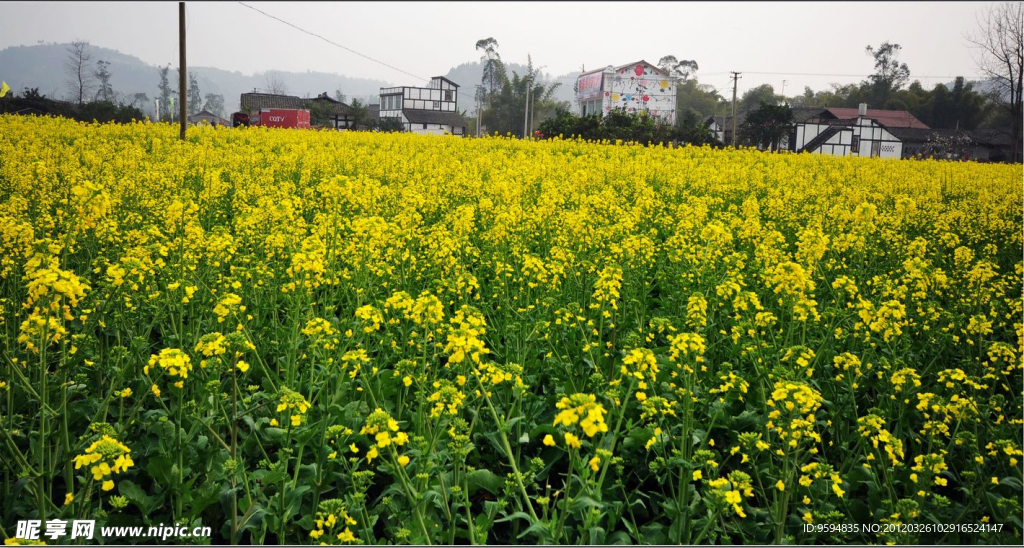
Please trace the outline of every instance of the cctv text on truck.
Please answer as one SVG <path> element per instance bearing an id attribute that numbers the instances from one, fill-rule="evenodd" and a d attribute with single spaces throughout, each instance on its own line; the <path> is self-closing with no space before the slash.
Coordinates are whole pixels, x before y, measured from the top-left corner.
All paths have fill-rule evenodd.
<path id="1" fill-rule="evenodd" d="M 307 110 L 295 109 L 261 109 L 258 124 L 262 126 L 270 127 L 291 128 L 310 128 L 310 112 Z"/>

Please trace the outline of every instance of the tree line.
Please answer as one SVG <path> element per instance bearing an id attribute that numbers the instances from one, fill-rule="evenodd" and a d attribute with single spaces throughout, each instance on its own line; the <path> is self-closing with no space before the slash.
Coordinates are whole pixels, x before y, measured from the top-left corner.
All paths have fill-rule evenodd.
<path id="1" fill-rule="evenodd" d="M 66 49 L 67 54 L 63 66 L 67 91 L 66 102 L 41 94 L 38 88 L 26 88 L 19 94 L 14 94 L 4 98 L 2 111 L 59 115 L 84 121 L 123 122 L 145 119 L 144 111 L 152 107 L 162 121 L 175 121 L 179 115 L 179 109 L 170 107 L 179 104 L 179 91 L 169 82 L 170 66 L 159 68 L 158 95 L 152 99 L 145 92 L 125 93 L 116 90 L 110 62 L 102 59 L 95 59 L 88 42 L 83 40 L 75 40 Z M 226 116 L 224 96 L 220 94 L 201 94 L 197 74 L 188 71 L 187 110 L 190 116 L 205 110 L 222 118 Z M 158 99 L 159 107 L 153 101 Z"/>
<path id="2" fill-rule="evenodd" d="M 887 41 L 877 46 L 867 45 L 864 51 L 874 62 L 873 73 L 860 83 L 830 85 L 830 89 L 815 91 L 806 86 L 802 93 L 786 97 L 777 93 L 772 85 L 764 84 L 748 90 L 737 100 L 736 109 L 746 118 L 738 132 L 738 145 L 775 148 L 792 125 L 792 108 L 856 107 L 865 102 L 872 109 L 905 110 L 933 129 L 972 130 L 985 128 L 1003 131 L 1011 137 L 1016 156 L 1020 160 L 1022 121 L 1022 76 L 1024 64 L 1024 3 L 1009 2 L 989 7 L 983 13 L 976 32 L 965 38 L 978 54 L 978 67 L 992 89 L 979 89 L 979 84 L 958 76 L 951 84 L 938 83 L 928 90 L 920 81 L 911 81 L 910 66 L 900 60 L 901 44 Z M 525 74 L 508 73 L 497 50 L 498 42 L 492 37 L 477 41 L 476 48 L 482 52 L 483 74 L 476 96 L 482 133 L 510 134 L 518 137 L 538 131 L 546 136 L 578 136 L 590 139 L 616 139 L 661 142 L 671 141 L 721 145 L 705 129 L 706 122 L 711 116 L 731 113 L 732 103 L 711 86 L 697 80 L 698 62 L 667 55 L 660 59 L 657 66 L 676 78 L 676 126 L 662 128 L 657 120 L 645 120 L 640 112 L 630 121 L 617 114 L 602 119 L 576 116 L 572 104 L 550 100 L 557 84 L 540 83 L 531 59 Z"/>

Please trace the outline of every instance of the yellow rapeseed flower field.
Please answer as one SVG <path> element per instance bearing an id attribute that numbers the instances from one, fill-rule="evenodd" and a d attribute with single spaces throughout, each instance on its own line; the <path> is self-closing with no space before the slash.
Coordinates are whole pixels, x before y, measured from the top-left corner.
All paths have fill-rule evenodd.
<path id="1" fill-rule="evenodd" d="M 195 127 L 182 143 L 167 124 L 91 125 L 60 119 L 0 116 L 0 463 L 0 537 L 13 537 L 14 519 L 97 519 L 97 526 L 172 523 L 213 526 L 212 543 L 1022 543 L 1022 168 L 1018 165 L 883 160 L 552 140 L 538 142 L 365 133 Z"/>

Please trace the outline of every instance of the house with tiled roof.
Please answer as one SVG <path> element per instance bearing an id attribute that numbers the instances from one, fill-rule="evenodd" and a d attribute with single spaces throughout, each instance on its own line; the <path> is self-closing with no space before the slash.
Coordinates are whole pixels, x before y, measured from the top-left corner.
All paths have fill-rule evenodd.
<path id="1" fill-rule="evenodd" d="M 897 110 L 868 109 L 866 104 L 861 104 L 857 109 L 832 107 L 804 110 L 802 122 L 795 122 L 788 148 L 792 151 L 841 156 L 864 156 L 899 159 L 903 157 L 903 141 L 889 130 L 896 128 L 930 129 L 926 125 L 907 111 Z"/>
<path id="2" fill-rule="evenodd" d="M 442 76 L 435 76 L 426 88 L 405 86 L 380 89 L 380 99 L 378 114 L 380 120 L 389 119 L 398 119 L 408 132 L 424 134 L 446 134 L 466 136 L 467 122 L 458 111 L 458 84 Z"/>
<path id="3" fill-rule="evenodd" d="M 900 128 L 890 128 L 890 132 L 903 142 L 903 158 L 935 158 L 980 161 L 980 162 L 1005 161 L 1012 157 L 1013 144 L 1009 132 L 997 129 L 955 130 L 947 129 Z"/>
<path id="4" fill-rule="evenodd" d="M 322 124 L 335 129 L 346 129 L 351 128 L 353 121 L 351 107 L 345 103 L 333 99 L 325 92 L 314 98 L 304 98 L 288 95 L 254 92 L 241 94 L 240 102 L 241 106 L 240 111 L 252 117 L 258 116 L 263 109 L 294 109 L 309 110 L 316 113 Z"/>
<path id="5" fill-rule="evenodd" d="M 231 122 L 214 114 L 204 109 L 197 113 L 189 116 L 188 120 L 190 124 L 199 124 L 218 125 L 227 127 L 231 127 Z"/>

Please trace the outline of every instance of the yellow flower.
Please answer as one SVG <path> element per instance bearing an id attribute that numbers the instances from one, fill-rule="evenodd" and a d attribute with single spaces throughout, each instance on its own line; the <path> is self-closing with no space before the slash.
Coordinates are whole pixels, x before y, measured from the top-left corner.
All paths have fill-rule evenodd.
<path id="1" fill-rule="evenodd" d="M 409 464 L 410 460 L 411 459 L 407 456 L 403 455 L 397 458 L 398 462 L 403 468 Z"/>
<path id="2" fill-rule="evenodd" d="M 785 484 L 782 480 L 778 480 L 776 484 L 776 488 L 780 491 L 785 491 Z"/>
<path id="3" fill-rule="evenodd" d="M 991 479 L 991 483 L 994 485 L 999 485 L 1000 483 L 998 477 L 993 476 Z"/>
<path id="4" fill-rule="evenodd" d="M 159 388 L 156 384 L 152 384 L 151 388 L 152 392 L 156 397 L 160 397 L 161 393 L 160 389 Z"/>
<path id="5" fill-rule="evenodd" d="M 543 440 L 543 444 L 547 446 L 555 446 L 556 444 L 555 440 L 551 434 L 547 434 L 544 438 Z"/>
<path id="6" fill-rule="evenodd" d="M 373 462 L 371 461 L 379 456 L 378 451 L 376 446 L 373 446 L 367 454 L 366 456 L 368 462 Z"/>
<path id="7" fill-rule="evenodd" d="M 591 469 L 595 472 L 599 471 L 601 458 L 597 456 L 594 456 L 588 463 Z"/>
<path id="8" fill-rule="evenodd" d="M 74 494 L 70 492 L 66 494 L 65 499 L 63 504 L 66 506 L 71 504 L 73 502 L 74 498 Z"/>
<path id="9" fill-rule="evenodd" d="M 809 524 L 813 523 L 813 518 L 812 513 L 808 511 L 803 514 L 802 519 L 805 522 Z"/>
<path id="10" fill-rule="evenodd" d="M 236 365 L 237 369 L 243 373 L 247 372 L 249 370 L 250 366 L 247 362 L 241 360 L 239 361 L 238 361 Z"/>
<path id="11" fill-rule="evenodd" d="M 694 470 L 692 474 L 692 480 L 694 481 L 698 481 L 702 479 L 702 471 L 700 470 Z"/>
<path id="12" fill-rule="evenodd" d="M 566 433 L 564 437 L 567 446 L 574 448 L 580 448 L 581 446 L 579 439 L 571 433 Z"/>
<path id="13" fill-rule="evenodd" d="M 742 498 L 740 492 L 736 490 L 731 490 L 726 493 L 726 502 L 733 504 L 737 504 L 741 502 Z"/>
<path id="14" fill-rule="evenodd" d="M 111 480 L 107 480 L 103 482 L 102 486 L 102 490 L 105 491 L 109 491 L 113 489 L 114 487 L 114 482 Z"/>
<path id="15" fill-rule="evenodd" d="M 269 424 L 274 427 L 280 426 L 279 425 L 279 423 L 277 419 L 275 417 L 273 420 L 272 418 Z"/>

